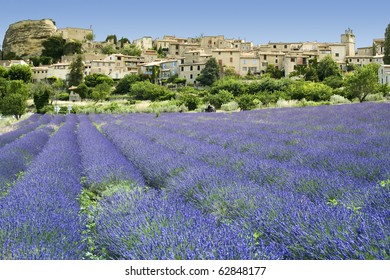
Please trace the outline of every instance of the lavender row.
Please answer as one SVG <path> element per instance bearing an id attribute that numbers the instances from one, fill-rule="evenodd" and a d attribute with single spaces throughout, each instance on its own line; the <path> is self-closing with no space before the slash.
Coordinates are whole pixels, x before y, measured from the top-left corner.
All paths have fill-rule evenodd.
<path id="1" fill-rule="evenodd" d="M 35 116 L 33 119 L 33 122 L 22 126 L 10 132 L 0 135 L 0 147 L 2 147 L 7 144 L 10 143 L 15 140 L 31 131 L 35 130 L 35 129 L 41 125 L 47 124 L 51 121 L 52 117 L 51 115 L 44 115 L 38 119 L 37 120 Z"/>
<path id="2" fill-rule="evenodd" d="M 77 200 L 82 188 L 80 182 L 81 174 L 80 151 L 77 143 L 76 126 L 77 117 L 70 115 L 66 117 L 66 122 L 48 142 L 44 149 L 31 164 L 23 178 L 12 188 L 8 195 L 0 199 L 0 259 L 83 259 L 85 246 L 82 240 L 82 233 L 85 228 L 85 220 L 80 213 L 80 206 Z"/>
<path id="3" fill-rule="evenodd" d="M 0 149 L 0 197 L 5 195 L 9 190 L 14 182 L 27 168 L 30 162 L 41 152 L 51 135 L 64 119 L 62 116 L 57 116 L 48 124 L 31 132 L 27 133 L 24 137 L 18 139 L 1 148 Z"/>
<path id="4" fill-rule="evenodd" d="M 145 185 L 143 178 L 140 172 L 136 169 L 132 163 L 128 161 L 96 127 L 91 122 L 86 115 L 79 115 L 78 140 L 80 148 L 83 170 L 83 174 L 86 178 L 85 182 L 88 186 L 115 181 L 133 181 L 138 185 L 142 186 Z"/>
<path id="5" fill-rule="evenodd" d="M 189 205 L 179 197 L 168 195 L 154 189 L 146 191 L 116 192 L 113 196 L 107 197 L 99 202 L 96 220 L 96 242 L 111 259 L 144 259 L 151 260 L 156 259 L 161 260 L 172 259 L 205 259 L 209 260 L 218 259 L 280 259 L 282 256 L 279 243 L 271 242 L 270 244 L 258 243 L 254 240 L 253 235 L 249 235 L 237 224 L 228 225 L 217 221 L 214 216 L 203 212 Z"/>

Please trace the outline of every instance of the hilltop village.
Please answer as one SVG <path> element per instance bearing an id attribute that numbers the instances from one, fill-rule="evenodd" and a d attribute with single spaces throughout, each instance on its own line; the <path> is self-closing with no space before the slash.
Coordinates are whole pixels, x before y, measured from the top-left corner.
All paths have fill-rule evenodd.
<path id="1" fill-rule="evenodd" d="M 278 69 L 283 71 L 286 77 L 300 66 L 305 66 L 313 59 L 321 60 L 326 56 L 331 56 L 337 63 L 342 71 L 346 71 L 348 65 L 352 64 L 361 66 L 372 63 L 383 64 L 384 38 L 374 39 L 372 46 L 355 49 L 355 36 L 351 29 L 347 29 L 340 37 L 339 42 L 332 43 L 324 42 L 272 42 L 256 46 L 251 42 L 240 39 L 227 39 L 223 35 L 211 36 L 203 36 L 196 38 L 181 38 L 166 35 L 161 39 L 147 36 L 131 41 L 126 38 L 117 39 L 115 35 L 107 36 L 107 40 L 102 42 L 94 41 L 93 29 L 73 28 L 65 28 L 57 29 L 53 20 L 44 20 L 36 21 L 30 20 L 16 23 L 10 26 L 4 39 L 2 58 L 6 58 L 8 54 L 13 54 L 13 58 L 25 58 L 23 59 L 2 59 L 0 65 L 7 68 L 15 64 L 32 64 L 28 57 L 39 56 L 42 50 L 42 42 L 33 39 L 34 33 L 39 33 L 41 38 L 45 31 L 47 36 L 60 36 L 67 42 L 76 42 L 81 43 L 81 51 L 85 68 L 84 75 L 87 76 L 95 73 L 104 74 L 115 80 L 121 79 L 127 74 L 151 74 L 154 67 L 159 67 L 158 82 L 162 81 L 174 76 L 185 80 L 187 85 L 196 84 L 196 79 L 204 68 L 207 61 L 213 56 L 223 70 L 230 70 L 241 76 L 245 76 L 249 74 L 260 75 L 271 65 Z M 63 55 L 56 63 L 48 65 L 39 64 L 32 67 L 33 74 L 32 79 L 34 83 L 53 76 L 66 81 L 70 71 L 69 66 L 74 58 L 74 54 Z M 380 70 L 382 83 L 390 82 L 390 74 L 385 66 L 384 70 Z M 122 50 L 130 49 L 130 45 L 140 51 L 135 55 L 127 55 Z M 23 35 L 15 36 L 11 30 L 22 30 Z M 31 31 L 33 26 L 37 26 L 36 31 Z M 35 46 L 30 46 L 32 42 L 36 42 Z M 25 42 L 19 38 L 25 37 Z"/>

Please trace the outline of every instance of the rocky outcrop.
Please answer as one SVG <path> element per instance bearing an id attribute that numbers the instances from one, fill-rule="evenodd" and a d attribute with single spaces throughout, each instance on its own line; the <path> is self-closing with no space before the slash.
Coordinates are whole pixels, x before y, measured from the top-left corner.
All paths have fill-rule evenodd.
<path id="1" fill-rule="evenodd" d="M 4 56 L 12 52 L 16 54 L 16 56 L 20 57 L 37 56 L 41 55 L 42 49 L 43 49 L 42 44 L 45 40 L 56 33 L 57 29 L 54 21 L 50 19 L 44 19 L 40 20 L 27 20 L 21 21 L 11 24 L 6 32 L 3 42 L 3 46 Z"/>

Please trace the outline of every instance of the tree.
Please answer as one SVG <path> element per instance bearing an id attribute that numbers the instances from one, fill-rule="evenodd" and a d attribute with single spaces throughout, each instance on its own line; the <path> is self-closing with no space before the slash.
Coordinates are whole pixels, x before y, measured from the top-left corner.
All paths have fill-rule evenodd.
<path id="1" fill-rule="evenodd" d="M 6 116 L 9 115 L 13 115 L 18 119 L 24 114 L 27 107 L 27 104 L 26 99 L 23 95 L 16 93 L 15 94 L 11 94 L 4 97 L 1 101 L 0 106 L 0 110 L 2 114 Z"/>
<path id="2" fill-rule="evenodd" d="M 256 107 L 256 103 L 254 102 L 255 96 L 253 95 L 247 94 L 245 94 L 241 96 L 237 99 L 237 102 L 241 110 L 250 110 L 255 108 Z"/>
<path id="3" fill-rule="evenodd" d="M 234 99 L 234 95 L 230 92 L 224 89 L 222 89 L 216 94 L 210 94 L 207 99 L 208 102 L 214 106 L 215 106 L 216 109 L 220 109 L 222 105 L 227 103 L 233 100 Z"/>
<path id="4" fill-rule="evenodd" d="M 93 90 L 91 96 L 93 100 L 97 102 L 101 100 L 102 101 L 108 98 L 111 93 L 112 89 L 110 85 L 106 83 L 101 83 L 103 84 L 98 84 Z"/>
<path id="5" fill-rule="evenodd" d="M 167 100 L 171 99 L 174 95 L 167 89 L 163 86 L 151 83 L 150 81 L 142 81 L 140 82 L 136 82 L 132 84 L 131 89 L 129 93 L 130 97 L 137 99 L 144 100 L 158 101 L 159 100 Z"/>
<path id="6" fill-rule="evenodd" d="M 61 37 L 63 36 L 54 36 L 50 37 L 42 43 L 43 48 L 42 52 L 42 56 L 50 57 L 52 58 L 54 63 L 60 61 L 64 53 L 64 49 L 66 41 L 66 40 Z"/>
<path id="7" fill-rule="evenodd" d="M 385 32 L 384 50 L 384 56 L 383 58 L 384 64 L 390 64 L 390 24 L 389 24 L 386 29 Z"/>
<path id="8" fill-rule="evenodd" d="M 12 65 L 8 71 L 8 76 L 10 80 L 21 80 L 26 83 L 28 83 L 31 81 L 32 75 L 32 71 L 28 65 L 20 65 L 14 64 L 16 65 Z"/>
<path id="9" fill-rule="evenodd" d="M 34 84 L 31 88 L 31 93 L 33 96 L 34 103 L 37 110 L 37 113 L 42 113 L 42 109 L 47 105 L 49 104 L 50 97 L 51 98 L 54 94 L 53 88 L 52 86 L 42 82 L 41 82 Z"/>
<path id="10" fill-rule="evenodd" d="M 270 77 L 275 79 L 279 79 L 283 77 L 284 77 L 284 71 L 278 69 L 275 65 L 271 64 L 269 64 L 266 69 L 265 72 L 265 73 L 270 74 Z"/>
<path id="11" fill-rule="evenodd" d="M 84 73 L 84 64 L 81 55 L 77 55 L 77 56 L 70 65 L 69 82 L 69 86 L 77 86 L 83 81 Z"/>
<path id="12" fill-rule="evenodd" d="M 142 50 L 137 46 L 133 44 L 129 44 L 122 48 L 123 49 L 119 52 L 125 55 L 134 56 L 141 56 Z"/>
<path id="13" fill-rule="evenodd" d="M 2 80 L 0 86 L 0 110 L 1 114 L 6 115 L 14 115 L 18 120 L 22 114 L 23 115 L 27 107 L 28 90 L 28 86 L 24 82 L 20 80 L 16 80 L 12 81 Z"/>
<path id="14" fill-rule="evenodd" d="M 6 78 L 8 74 L 8 73 L 7 69 L 2 66 L 0 66 L 0 78 Z"/>
<path id="15" fill-rule="evenodd" d="M 368 94 L 373 94 L 379 91 L 378 73 L 379 65 L 377 64 L 369 64 L 364 66 L 360 67 L 347 77 L 345 83 L 345 90 L 347 94 L 347 98 L 351 99 L 358 98 L 360 102 L 364 101 Z"/>
<path id="16" fill-rule="evenodd" d="M 206 86 L 210 86 L 216 81 L 220 78 L 220 67 L 217 62 L 215 58 L 211 58 L 205 63 L 205 68 L 201 71 L 200 76 L 198 76 L 196 80 L 200 82 L 200 84 Z"/>
<path id="17" fill-rule="evenodd" d="M 136 82 L 140 81 L 140 77 L 139 75 L 129 74 L 127 75 L 126 75 L 120 80 L 119 81 L 113 93 L 116 94 L 125 94 L 129 93 L 131 89 L 131 85 Z"/>
<path id="18" fill-rule="evenodd" d="M 85 98 L 89 97 L 90 93 L 90 89 L 89 88 L 85 83 L 81 83 L 81 85 L 80 83 L 75 91 L 79 95 L 81 99 L 85 99 Z"/>
<path id="19" fill-rule="evenodd" d="M 341 77 L 341 72 L 340 68 L 335 60 L 333 60 L 331 56 L 327 55 L 318 63 L 317 70 L 318 77 L 320 81 L 323 81 L 328 77 L 334 76 Z"/>
<path id="20" fill-rule="evenodd" d="M 104 74 L 98 73 L 93 73 L 93 74 L 86 76 L 84 80 L 86 86 L 91 87 L 95 87 L 96 85 L 104 83 L 104 82 L 110 85 L 111 87 L 114 83 L 114 80 L 110 77 Z"/>
<path id="21" fill-rule="evenodd" d="M 114 33 L 114 35 L 109 35 L 107 36 L 105 41 L 107 42 L 113 40 L 113 42 L 116 46 L 117 42 L 117 37 Z"/>
<path id="22" fill-rule="evenodd" d="M 69 41 L 71 42 L 66 42 L 64 46 L 63 54 L 66 55 L 81 54 L 82 52 L 82 43 L 78 41 Z"/>

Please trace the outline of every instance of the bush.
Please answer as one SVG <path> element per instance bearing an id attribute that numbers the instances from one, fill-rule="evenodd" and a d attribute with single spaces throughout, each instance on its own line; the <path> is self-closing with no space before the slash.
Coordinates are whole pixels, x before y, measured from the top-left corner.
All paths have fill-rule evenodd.
<path id="1" fill-rule="evenodd" d="M 255 99 L 255 95 L 245 94 L 241 96 L 237 99 L 238 106 L 239 106 L 241 110 L 250 110 L 255 108 L 256 106 Z"/>
<path id="2" fill-rule="evenodd" d="M 365 99 L 367 101 L 383 101 L 387 99 L 385 97 L 384 99 L 383 93 L 377 93 L 375 94 L 368 94 Z"/>
<path id="3" fill-rule="evenodd" d="M 276 103 L 276 107 L 283 108 L 291 107 L 295 107 L 299 105 L 299 101 L 297 100 L 290 100 L 278 99 Z"/>
<path id="4" fill-rule="evenodd" d="M 69 94 L 65 92 L 63 92 L 58 95 L 58 100 L 65 101 L 69 101 Z"/>
<path id="5" fill-rule="evenodd" d="M 224 104 L 222 104 L 221 109 L 221 110 L 226 111 L 234 111 L 239 109 L 239 106 L 237 102 L 235 101 L 231 101 L 231 102 Z"/>
<path id="6" fill-rule="evenodd" d="M 239 80 L 231 78 L 226 78 L 216 81 L 213 85 L 211 91 L 212 94 L 217 94 L 222 90 L 228 91 L 229 92 L 233 94 L 233 96 L 239 96 L 246 93 L 247 89 L 247 85 L 241 80 Z"/>
<path id="7" fill-rule="evenodd" d="M 221 89 L 223 90 L 219 90 L 217 94 L 211 94 L 204 100 L 206 101 L 213 105 L 216 109 L 220 109 L 222 105 L 223 104 L 227 103 L 233 100 L 234 98 L 233 94 L 231 92 Z"/>
<path id="8" fill-rule="evenodd" d="M 179 98 L 178 103 L 180 105 L 184 105 L 188 110 L 192 111 L 196 109 L 201 102 L 200 98 L 192 94 L 181 94 Z"/>
<path id="9" fill-rule="evenodd" d="M 342 96 L 334 94 L 330 98 L 330 103 L 332 104 L 336 104 L 351 103 L 348 99 Z"/>
<path id="10" fill-rule="evenodd" d="M 168 100 L 174 97 L 173 93 L 162 86 L 154 84 L 148 81 L 143 81 L 141 82 L 135 82 L 131 87 L 130 94 L 129 92 L 130 97 L 141 100 L 146 100 L 157 101 Z"/>

